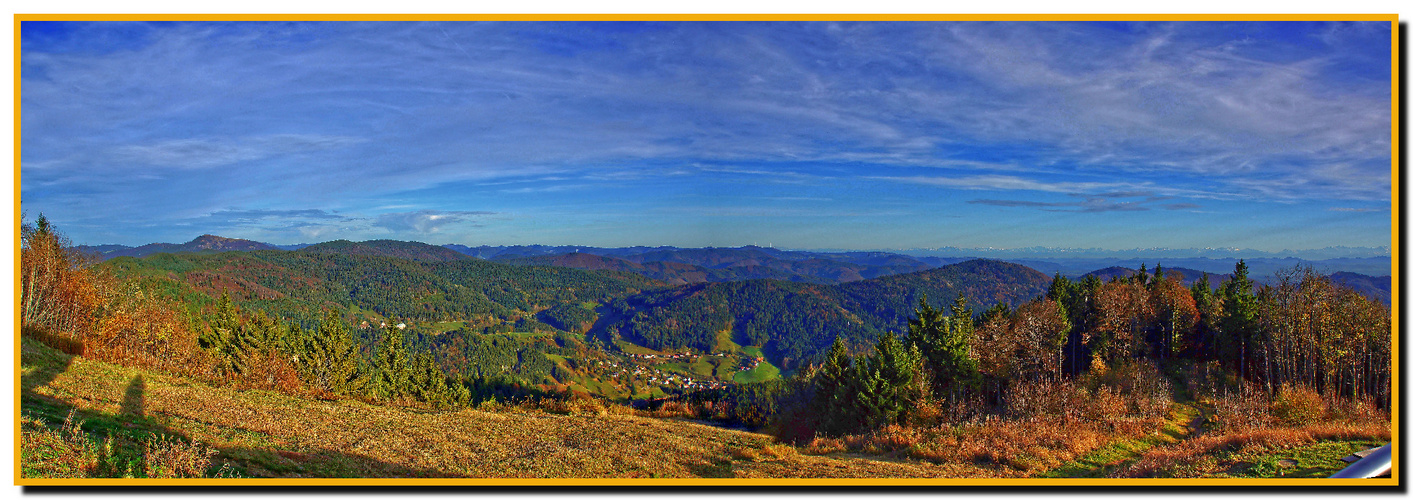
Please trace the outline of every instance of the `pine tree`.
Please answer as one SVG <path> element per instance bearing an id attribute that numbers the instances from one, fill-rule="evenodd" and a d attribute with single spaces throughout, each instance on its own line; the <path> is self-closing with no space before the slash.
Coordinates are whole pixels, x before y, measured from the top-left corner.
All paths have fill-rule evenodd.
<path id="1" fill-rule="evenodd" d="M 811 403 L 811 412 L 818 420 L 818 432 L 825 435 L 839 435 L 854 431 L 859 424 L 857 408 L 857 385 L 860 381 L 842 338 L 836 337 L 823 365 L 818 371 L 815 378 L 815 395 Z"/>
<path id="2" fill-rule="evenodd" d="M 452 403 L 449 393 L 445 375 L 437 365 L 430 354 L 422 351 L 412 360 L 409 376 L 409 391 L 417 399 L 436 407 L 444 407 Z"/>
<path id="3" fill-rule="evenodd" d="M 241 319 L 238 308 L 233 304 L 228 294 L 223 292 L 216 305 L 215 310 L 207 325 L 207 329 L 198 338 L 198 345 L 212 354 L 216 362 L 215 371 L 222 376 L 239 376 L 247 371 L 246 358 L 256 345 L 255 339 Z"/>
<path id="4" fill-rule="evenodd" d="M 1221 305 L 1220 298 L 1213 293 L 1208 274 L 1204 272 L 1201 278 L 1193 284 L 1190 290 L 1199 318 L 1194 331 L 1194 337 L 1189 344 L 1192 349 L 1193 356 L 1199 359 L 1211 359 L 1217 355 L 1215 347 L 1219 321 L 1221 314 Z"/>
<path id="5" fill-rule="evenodd" d="M 303 335 L 298 364 L 306 381 L 318 388 L 333 394 L 347 394 L 354 391 L 355 382 L 358 378 L 358 348 L 347 327 L 335 311 L 330 310 L 326 312 L 314 334 Z"/>
<path id="6" fill-rule="evenodd" d="M 1253 282 L 1249 279 L 1247 266 L 1242 259 L 1236 266 L 1232 277 L 1222 284 L 1220 292 L 1222 307 L 1222 316 L 1220 322 L 1220 333 L 1217 338 L 1219 354 L 1222 360 L 1237 368 L 1244 377 L 1249 370 L 1247 361 L 1251 358 L 1257 327 L 1258 300 L 1252 290 Z"/>
<path id="7" fill-rule="evenodd" d="M 897 423 L 906 423 L 919 407 L 926 401 L 927 389 L 926 377 L 922 369 L 922 357 L 916 346 L 905 344 L 892 333 L 887 331 L 876 346 L 874 354 L 866 359 L 860 374 L 862 383 L 859 389 L 859 407 L 862 412 L 861 421 L 871 428 Z"/>
<path id="8" fill-rule="evenodd" d="M 375 361 L 368 385 L 369 395 L 378 400 L 390 400 L 407 394 L 410 384 L 409 360 L 403 341 L 402 332 L 394 326 L 389 325 L 376 346 Z"/>
<path id="9" fill-rule="evenodd" d="M 955 401 L 962 391 L 973 387 L 980 381 L 976 360 L 970 356 L 973 328 L 969 310 L 967 310 L 964 296 L 959 296 L 952 306 L 952 317 L 943 317 L 942 311 L 932 308 L 927 302 L 925 297 L 921 299 L 914 318 L 909 320 L 907 343 L 917 350 L 930 376 L 932 394 L 946 398 L 951 402 Z"/>

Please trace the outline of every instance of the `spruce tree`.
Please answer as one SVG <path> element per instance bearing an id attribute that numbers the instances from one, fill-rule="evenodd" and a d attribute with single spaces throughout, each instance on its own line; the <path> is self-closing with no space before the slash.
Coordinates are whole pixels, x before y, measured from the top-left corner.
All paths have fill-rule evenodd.
<path id="1" fill-rule="evenodd" d="M 859 423 L 857 408 L 857 385 L 860 381 L 842 338 L 836 337 L 823 365 L 816 374 L 815 383 L 815 395 L 811 404 L 811 412 L 818 421 L 817 432 L 827 435 L 839 435 L 854 431 Z"/>
<path id="2" fill-rule="evenodd" d="M 952 317 L 943 317 L 941 311 L 933 308 L 922 298 L 913 318 L 909 320 L 907 343 L 917 350 L 930 376 L 932 393 L 939 397 L 944 397 L 953 402 L 961 391 L 975 386 L 979 380 L 979 373 L 975 359 L 970 356 L 973 329 L 970 313 L 966 308 L 964 296 L 959 296 L 952 306 Z"/>
<path id="3" fill-rule="evenodd" d="M 1218 338 L 1218 349 L 1223 360 L 1236 367 L 1244 377 L 1248 372 L 1247 361 L 1253 355 L 1252 350 L 1257 331 L 1257 319 L 1258 301 L 1252 289 L 1254 284 L 1248 275 L 1249 269 L 1242 259 L 1236 266 L 1232 277 L 1222 284 L 1220 293 L 1222 304 L 1221 332 Z"/>
<path id="4" fill-rule="evenodd" d="M 241 319 L 238 308 L 233 304 L 228 294 L 223 292 L 216 305 L 214 313 L 208 321 L 206 330 L 198 336 L 198 345 L 209 352 L 216 361 L 215 372 L 222 376 L 238 376 L 247 371 L 245 365 L 248 354 L 256 345 L 255 339 Z"/>
<path id="5" fill-rule="evenodd" d="M 859 407 L 863 413 L 861 421 L 871 428 L 898 423 L 906 423 L 921 405 L 925 403 L 927 394 L 926 377 L 922 369 L 922 358 L 916 346 L 905 344 L 891 332 L 886 332 L 876 346 L 874 354 L 866 359 L 861 375 L 862 382 L 859 393 Z"/>
<path id="6" fill-rule="evenodd" d="M 326 312 L 318 326 L 317 332 L 303 336 L 303 346 L 299 364 L 301 372 L 312 385 L 334 394 L 347 394 L 353 392 L 358 375 L 358 345 L 353 341 L 350 331 L 335 311 L 330 310 Z"/>
<path id="7" fill-rule="evenodd" d="M 402 332 L 394 326 L 389 325 L 376 346 L 375 361 L 368 387 L 371 397 L 380 400 L 390 400 L 406 394 L 410 386 L 409 360 L 403 341 Z"/>
<path id="8" fill-rule="evenodd" d="M 1201 278 L 1193 284 L 1190 290 L 1199 314 L 1199 320 L 1196 326 L 1194 339 L 1192 343 L 1194 350 L 1193 354 L 1200 359 L 1211 359 L 1218 355 L 1216 348 L 1217 342 L 1216 336 L 1219 329 L 1218 323 L 1221 316 L 1221 299 L 1212 290 L 1208 274 L 1204 272 Z"/>

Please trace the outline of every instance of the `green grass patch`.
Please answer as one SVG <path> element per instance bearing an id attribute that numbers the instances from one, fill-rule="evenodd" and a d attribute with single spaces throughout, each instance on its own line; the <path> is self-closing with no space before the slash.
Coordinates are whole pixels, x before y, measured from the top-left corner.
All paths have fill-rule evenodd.
<path id="1" fill-rule="evenodd" d="M 708 360 L 719 358 L 701 357 L 691 363 L 686 365 L 686 369 L 693 374 L 705 377 L 712 377 L 716 367 Z"/>
<path id="2" fill-rule="evenodd" d="M 1340 459 L 1356 452 L 1383 445 L 1384 442 L 1373 440 L 1342 440 L 1319 442 L 1291 448 L 1250 452 L 1229 452 L 1218 458 L 1222 461 L 1230 463 L 1226 472 L 1214 477 L 1250 478 L 1325 478 L 1350 465 Z"/>
<path id="3" fill-rule="evenodd" d="M 659 355 L 664 353 L 624 341 L 620 340 L 615 342 L 615 343 L 622 352 L 629 354 L 641 355 L 650 354 Z"/>
<path id="4" fill-rule="evenodd" d="M 739 365 L 738 359 L 734 357 L 725 357 L 721 358 L 712 358 L 710 362 L 714 365 L 714 376 L 719 379 L 725 381 L 731 381 L 737 372 Z"/>
<path id="5" fill-rule="evenodd" d="M 693 373 L 687 363 L 677 362 L 673 362 L 669 363 L 664 363 L 653 365 L 656 369 L 667 372 L 679 374 L 689 374 Z"/>
<path id="6" fill-rule="evenodd" d="M 545 332 L 504 332 L 500 333 L 496 333 L 484 334 L 488 337 L 493 336 L 499 336 L 505 338 L 517 339 L 536 338 L 550 337 L 554 334 Z"/>
<path id="7" fill-rule="evenodd" d="M 757 346 L 745 346 L 740 349 L 742 353 L 748 356 L 757 357 L 765 357 L 761 347 Z"/>
<path id="8" fill-rule="evenodd" d="M 752 369 L 735 373 L 732 380 L 737 383 L 749 383 L 766 381 L 780 378 L 780 370 L 769 362 L 763 361 L 758 365 Z"/>
<path id="9" fill-rule="evenodd" d="M 1074 460 L 1039 475 L 1048 478 L 1079 477 L 1103 477 L 1111 472 L 1136 461 L 1142 454 L 1155 447 L 1176 443 L 1188 434 L 1185 424 L 1200 415 L 1200 409 L 1185 403 L 1175 403 L 1171 409 L 1166 423 L 1160 431 L 1135 439 L 1117 439 Z"/>
<path id="10" fill-rule="evenodd" d="M 466 327 L 466 323 L 459 321 L 449 321 L 447 322 L 441 322 L 433 323 L 425 327 L 427 332 L 433 334 L 440 334 L 452 331 Z"/>
<path id="11" fill-rule="evenodd" d="M 740 351 L 740 346 L 732 340 L 732 330 L 728 328 L 717 332 L 715 338 L 715 344 L 713 348 L 713 352 L 719 352 L 734 353 Z"/>

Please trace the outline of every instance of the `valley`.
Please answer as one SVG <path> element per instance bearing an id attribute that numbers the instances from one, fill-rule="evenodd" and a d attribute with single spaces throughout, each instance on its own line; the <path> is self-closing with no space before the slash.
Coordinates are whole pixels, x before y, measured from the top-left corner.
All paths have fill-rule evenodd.
<path id="1" fill-rule="evenodd" d="M 1047 477 L 1193 473 L 1190 465 L 1150 465 L 1199 435 L 1210 413 L 1243 422 L 1211 428 L 1247 445 L 1213 450 L 1214 456 L 1264 457 L 1277 451 L 1250 429 L 1274 429 L 1296 446 L 1360 447 L 1386 438 L 1373 402 L 1328 395 L 1316 420 L 1303 422 L 1280 416 L 1288 388 L 1230 399 L 1230 390 L 1253 391 L 1250 383 L 1208 377 L 1230 350 L 1203 336 L 1201 315 L 1249 271 L 1207 276 L 1207 289 L 1185 268 L 1100 268 L 1072 280 L 1009 262 L 981 259 L 901 265 L 895 255 L 873 253 L 804 258 L 766 249 L 660 249 L 611 257 L 587 253 L 479 258 L 451 248 L 404 241 L 328 242 L 291 249 L 205 236 L 174 251 L 99 259 L 92 272 L 139 290 L 137 314 L 166 319 L 79 336 L 30 329 L 23 340 L 24 424 L 31 453 L 92 453 L 85 433 L 117 439 L 128 451 L 96 460 L 99 475 L 124 453 L 151 453 L 151 441 L 167 435 L 191 444 L 182 453 L 215 457 L 203 474 L 221 477 L 677 477 L 708 478 L 793 477 Z M 1262 289 L 1262 294 L 1293 292 L 1291 277 L 1373 296 L 1344 301 L 1379 300 L 1380 279 L 1350 273 L 1324 278 L 1306 269 Z M 156 331 L 194 332 L 166 358 L 135 344 L 101 345 L 101 338 L 137 340 Z M 1146 325 L 1126 338 L 1110 324 L 1147 314 Z M 887 382 L 887 370 L 919 370 L 913 382 Z M 847 279 L 828 279 L 821 261 L 850 268 Z M 400 439 L 369 439 L 371 428 L 400 428 Z M 817 409 L 824 391 L 838 391 L 847 402 Z M 1359 390 L 1382 391 L 1373 371 L 1357 379 Z M 1130 300 L 1151 303 L 1152 313 L 1118 308 Z M 890 404 L 906 418 L 869 416 Z M 896 352 L 901 331 L 913 354 Z M 54 466 L 30 463 L 35 474 Z"/>

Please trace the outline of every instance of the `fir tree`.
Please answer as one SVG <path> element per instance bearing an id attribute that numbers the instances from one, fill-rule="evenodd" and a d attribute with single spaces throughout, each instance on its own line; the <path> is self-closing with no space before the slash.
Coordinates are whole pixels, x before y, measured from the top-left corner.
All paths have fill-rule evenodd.
<path id="1" fill-rule="evenodd" d="M 1220 334 L 1217 339 L 1217 348 L 1222 359 L 1230 362 L 1244 375 L 1248 373 L 1247 360 L 1253 355 L 1252 349 L 1257 332 L 1258 301 L 1252 289 L 1254 283 L 1249 279 L 1247 266 L 1242 259 L 1236 266 L 1232 277 L 1222 284 L 1220 292 L 1222 307 L 1222 315 L 1220 323 Z"/>
<path id="2" fill-rule="evenodd" d="M 943 317 L 942 311 L 932 308 L 923 297 L 915 311 L 916 316 L 909 320 L 907 343 L 916 349 L 930 374 L 932 393 L 940 397 L 944 397 L 953 402 L 961 391 L 976 385 L 979 379 L 977 364 L 970 354 L 973 328 L 970 313 L 966 308 L 964 297 L 960 296 L 951 309 L 952 317 Z"/>
<path id="3" fill-rule="evenodd" d="M 892 333 L 887 331 L 876 346 L 874 354 L 863 363 L 858 397 L 862 420 L 870 429 L 896 423 L 906 423 L 927 398 L 926 376 L 922 369 L 922 357 L 916 346 L 905 344 Z"/>
<path id="4" fill-rule="evenodd" d="M 323 390 L 335 394 L 347 394 L 354 391 L 355 382 L 358 378 L 358 347 L 337 312 L 331 310 L 326 312 L 318 326 L 317 333 L 302 336 L 298 365 L 306 381 Z"/>
<path id="5" fill-rule="evenodd" d="M 409 359 L 405 348 L 401 331 L 390 324 L 376 346 L 375 361 L 368 385 L 369 395 L 378 400 L 390 400 L 405 395 L 409 389 L 410 381 Z"/>
<path id="6" fill-rule="evenodd" d="M 817 431 L 826 435 L 840 435 L 856 430 L 859 423 L 857 415 L 857 393 L 858 375 L 842 339 L 837 336 L 823 365 L 816 374 L 815 383 L 815 394 L 811 406 L 811 412 L 818 421 Z"/>

